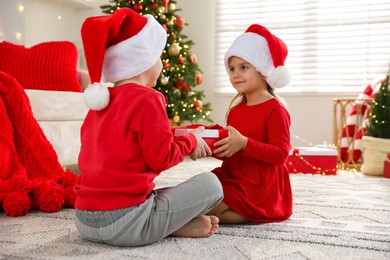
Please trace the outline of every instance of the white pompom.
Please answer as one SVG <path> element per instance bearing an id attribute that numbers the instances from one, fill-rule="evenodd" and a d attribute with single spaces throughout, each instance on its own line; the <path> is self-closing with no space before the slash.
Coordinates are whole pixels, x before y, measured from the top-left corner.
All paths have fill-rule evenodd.
<path id="1" fill-rule="evenodd" d="M 290 72 L 289 69 L 283 66 L 278 66 L 280 67 L 275 68 L 269 77 L 266 78 L 267 83 L 273 88 L 275 89 L 277 88 L 281 88 L 288 85 L 290 82 L 292 77 Z"/>
<path id="2" fill-rule="evenodd" d="M 99 83 L 94 83 L 91 85 L 89 85 L 83 94 L 84 101 L 88 108 L 92 110 L 101 110 L 105 108 L 108 105 L 110 97 L 110 94 L 107 87 L 104 86 Z"/>

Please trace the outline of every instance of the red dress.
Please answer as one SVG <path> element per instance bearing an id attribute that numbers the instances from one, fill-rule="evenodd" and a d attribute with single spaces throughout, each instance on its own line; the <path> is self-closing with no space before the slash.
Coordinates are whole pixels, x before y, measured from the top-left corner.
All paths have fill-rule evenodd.
<path id="1" fill-rule="evenodd" d="M 231 125 L 243 135 L 249 138 L 245 151 L 239 151 L 232 156 L 224 159 L 221 166 L 213 170 L 220 180 L 222 184 L 224 192 L 224 202 L 236 212 L 251 221 L 263 223 L 267 222 L 280 221 L 287 219 L 292 215 L 292 192 L 290 183 L 289 174 L 286 164 L 290 147 L 290 117 L 288 112 L 285 108 L 278 100 L 274 98 L 263 103 L 251 106 L 247 106 L 245 101 L 238 105 L 231 110 L 227 120 L 227 125 Z"/>

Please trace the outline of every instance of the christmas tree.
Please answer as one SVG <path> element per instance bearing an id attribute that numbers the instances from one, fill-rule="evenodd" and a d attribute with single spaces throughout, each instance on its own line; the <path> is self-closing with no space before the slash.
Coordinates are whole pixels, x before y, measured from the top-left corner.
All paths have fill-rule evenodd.
<path id="1" fill-rule="evenodd" d="M 375 97 L 372 103 L 372 109 L 369 120 L 367 126 L 367 131 L 366 135 L 379 138 L 390 139 L 390 95 L 389 84 L 390 70 L 388 74 L 381 84 L 380 88 L 375 95 Z"/>
<path id="2" fill-rule="evenodd" d="M 166 46 L 162 54 L 161 58 L 163 65 L 163 70 L 157 82 L 155 89 L 159 91 L 165 96 L 167 103 L 166 111 L 172 125 L 181 125 L 184 121 L 197 122 L 200 120 L 211 122 L 210 115 L 211 111 L 211 107 L 210 103 L 203 103 L 204 92 L 200 90 L 196 90 L 196 86 L 201 84 L 203 79 L 202 71 L 197 63 L 197 56 L 191 52 L 191 48 L 195 43 L 182 34 L 182 30 L 186 24 L 184 19 L 175 13 L 181 10 L 176 8 L 176 1 L 162 0 L 109 0 L 114 5 L 101 5 L 102 13 L 111 14 L 121 8 L 126 7 L 130 8 L 142 15 L 147 14 L 154 16 L 167 32 L 168 37 Z"/>

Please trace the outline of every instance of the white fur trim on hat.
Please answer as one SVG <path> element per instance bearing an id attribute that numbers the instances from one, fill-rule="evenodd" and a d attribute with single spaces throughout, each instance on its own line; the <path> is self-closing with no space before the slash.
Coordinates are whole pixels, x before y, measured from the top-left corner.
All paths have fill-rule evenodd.
<path id="1" fill-rule="evenodd" d="M 92 110 L 101 110 L 108 106 L 110 95 L 108 88 L 104 86 L 99 83 L 94 83 L 89 85 L 83 94 L 84 101 L 88 108 Z"/>
<path id="2" fill-rule="evenodd" d="M 288 68 L 283 66 L 278 66 L 280 67 L 275 68 L 269 77 L 266 77 L 266 80 L 269 85 L 274 89 L 281 88 L 289 84 L 291 80 L 291 74 Z"/>
<path id="3" fill-rule="evenodd" d="M 110 82 L 114 83 L 124 79 L 131 78 L 140 74 L 152 67 L 160 57 L 162 52 L 166 45 L 167 35 L 163 27 L 150 15 L 143 15 L 148 19 L 147 23 L 138 34 L 106 49 L 103 63 L 102 76 L 103 82 Z"/>
<path id="4" fill-rule="evenodd" d="M 269 48 L 268 44 L 265 38 L 255 33 L 250 32 L 246 32 L 236 38 L 236 39 L 230 47 L 225 54 L 224 59 L 225 67 L 227 72 L 229 73 L 229 59 L 234 56 L 241 58 L 249 63 L 266 78 L 267 83 L 273 88 L 280 88 L 288 85 L 291 79 L 291 75 L 288 69 L 284 66 L 280 66 L 275 69 L 272 57 Z"/>

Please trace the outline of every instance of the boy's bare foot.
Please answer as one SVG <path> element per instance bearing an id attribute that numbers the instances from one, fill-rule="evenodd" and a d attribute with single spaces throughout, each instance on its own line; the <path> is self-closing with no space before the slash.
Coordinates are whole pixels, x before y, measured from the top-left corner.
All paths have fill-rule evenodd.
<path id="1" fill-rule="evenodd" d="M 176 231 L 171 234 L 172 236 L 183 237 L 192 237 L 196 238 L 203 237 L 208 237 L 214 234 L 217 230 L 219 226 L 218 224 L 219 222 L 219 218 L 215 216 L 211 216 L 205 215 L 193 219 Z"/>

